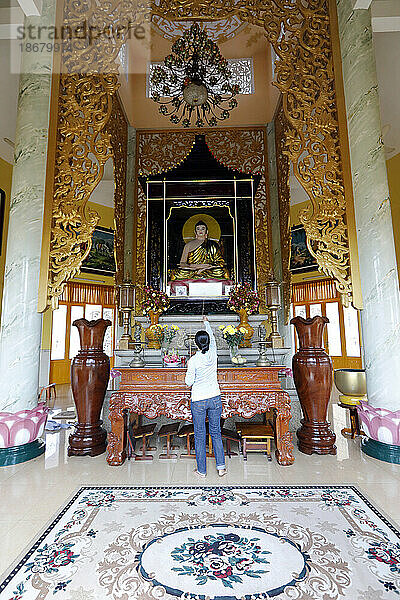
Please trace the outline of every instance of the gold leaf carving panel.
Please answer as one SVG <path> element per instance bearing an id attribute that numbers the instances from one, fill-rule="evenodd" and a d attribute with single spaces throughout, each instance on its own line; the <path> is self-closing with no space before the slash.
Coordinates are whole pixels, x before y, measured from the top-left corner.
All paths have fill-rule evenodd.
<path id="1" fill-rule="evenodd" d="M 49 302 L 54 308 L 68 280 L 78 273 L 82 262 L 90 251 L 93 231 L 99 219 L 98 214 L 87 206 L 90 195 L 103 176 L 105 162 L 111 157 L 110 134 L 105 130 L 112 111 L 112 99 L 117 86 L 116 76 L 96 76 L 62 75 L 61 80 L 58 119 L 58 124 L 54 190 L 49 261 L 49 271 L 48 294 Z"/>
<path id="2" fill-rule="evenodd" d="M 290 213 L 289 161 L 285 143 L 288 124 L 283 110 L 282 101 L 275 116 L 275 133 L 276 155 L 277 174 L 279 207 L 280 236 L 281 245 L 282 267 L 283 291 L 283 297 L 285 320 L 285 324 L 288 324 L 290 316 L 291 290 L 290 256 L 291 248 Z"/>
<path id="3" fill-rule="evenodd" d="M 124 271 L 125 220 L 126 188 L 127 166 L 127 156 L 128 124 L 119 98 L 117 94 L 113 95 L 112 111 L 111 116 L 107 125 L 107 131 L 110 135 L 110 141 L 113 155 L 114 171 L 114 208 L 115 236 L 114 240 L 116 263 L 116 272 L 115 281 L 116 285 L 122 283 Z"/>

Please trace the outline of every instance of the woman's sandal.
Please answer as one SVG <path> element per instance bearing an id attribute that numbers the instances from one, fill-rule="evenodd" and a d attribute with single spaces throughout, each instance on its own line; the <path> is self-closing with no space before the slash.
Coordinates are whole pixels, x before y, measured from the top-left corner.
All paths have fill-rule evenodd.
<path id="1" fill-rule="evenodd" d="M 194 473 L 201 477 L 205 478 L 206 477 L 206 473 L 201 473 L 196 469 L 195 468 Z"/>

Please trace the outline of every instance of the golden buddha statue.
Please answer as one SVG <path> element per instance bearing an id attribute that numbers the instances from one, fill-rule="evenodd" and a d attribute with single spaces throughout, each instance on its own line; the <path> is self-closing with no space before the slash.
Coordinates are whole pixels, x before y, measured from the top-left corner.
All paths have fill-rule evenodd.
<path id="1" fill-rule="evenodd" d="M 222 279 L 229 280 L 230 276 L 220 249 L 218 241 L 208 239 L 208 226 L 202 221 L 198 221 L 195 226 L 194 231 L 195 237 L 186 243 L 184 247 L 178 268 L 171 271 L 170 276 L 171 281 L 187 279 L 195 280 L 196 279 Z"/>

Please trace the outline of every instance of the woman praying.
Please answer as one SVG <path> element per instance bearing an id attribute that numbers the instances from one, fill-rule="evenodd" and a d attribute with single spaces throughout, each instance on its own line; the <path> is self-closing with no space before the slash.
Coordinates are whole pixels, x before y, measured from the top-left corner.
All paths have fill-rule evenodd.
<path id="1" fill-rule="evenodd" d="M 222 412 L 222 404 L 219 385 L 217 378 L 217 352 L 215 338 L 209 323 L 208 318 L 204 315 L 203 322 L 205 330 L 198 331 L 195 336 L 195 342 L 198 348 L 197 353 L 189 359 L 185 380 L 186 385 L 191 386 L 191 410 L 194 428 L 195 449 L 197 466 L 196 473 L 202 477 L 206 477 L 206 416 L 208 416 L 209 426 L 209 431 L 211 438 L 219 477 L 226 474 L 224 450 L 222 441 L 220 420 Z"/>

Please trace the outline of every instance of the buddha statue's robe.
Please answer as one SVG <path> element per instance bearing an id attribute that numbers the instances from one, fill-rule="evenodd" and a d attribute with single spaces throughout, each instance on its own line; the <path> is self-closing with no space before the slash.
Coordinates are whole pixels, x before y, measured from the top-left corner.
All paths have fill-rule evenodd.
<path id="1" fill-rule="evenodd" d="M 170 280 L 173 281 L 187 279 L 195 280 L 196 279 L 221 279 L 230 280 L 230 275 L 220 250 L 219 244 L 213 240 L 206 240 L 197 248 L 188 253 L 187 262 L 188 265 L 207 264 L 212 266 L 206 270 L 199 271 L 187 268 L 180 265 L 175 269 L 170 272 Z"/>

